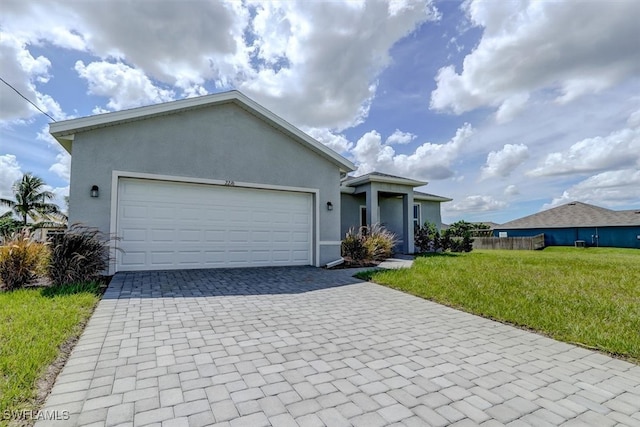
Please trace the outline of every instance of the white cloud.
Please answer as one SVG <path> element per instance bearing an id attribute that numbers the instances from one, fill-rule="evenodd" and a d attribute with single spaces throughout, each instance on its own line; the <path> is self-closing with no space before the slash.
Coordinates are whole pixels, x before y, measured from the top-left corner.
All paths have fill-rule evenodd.
<path id="1" fill-rule="evenodd" d="M 261 103 L 299 126 L 326 127 L 339 131 L 362 122 L 366 117 L 377 88 L 377 77 L 390 62 L 389 50 L 395 43 L 415 30 L 419 24 L 437 18 L 437 14 L 430 1 L 410 0 L 390 10 L 386 3 L 369 1 L 354 5 L 350 2 L 260 2 L 252 24 L 253 58 L 259 65 L 256 73 L 240 83 L 239 88 Z"/>
<path id="2" fill-rule="evenodd" d="M 396 129 L 393 134 L 388 137 L 385 143 L 389 145 L 398 144 L 407 144 L 413 141 L 417 136 L 409 132 L 403 132 L 398 129 Z"/>
<path id="3" fill-rule="evenodd" d="M 61 178 L 68 182 L 69 182 L 70 178 L 71 156 L 66 152 L 61 152 L 56 155 L 56 162 L 48 169 L 57 175 Z"/>
<path id="4" fill-rule="evenodd" d="M 381 136 L 377 131 L 370 131 L 362 136 L 351 151 L 358 167 L 357 175 L 377 171 L 418 179 L 443 179 L 452 177 L 455 173 L 451 168 L 453 163 L 460 154 L 461 149 L 473 134 L 473 129 L 470 124 L 466 124 L 458 129 L 454 137 L 449 141 L 443 144 L 425 143 L 417 147 L 413 154 L 397 154 L 391 146 L 383 144 Z"/>
<path id="5" fill-rule="evenodd" d="M 109 97 L 107 107 L 112 110 L 118 110 L 156 103 L 173 100 L 175 95 L 173 91 L 157 87 L 141 70 L 132 68 L 122 63 L 98 62 L 93 62 L 85 66 L 82 61 L 76 61 L 75 68 L 79 76 L 87 80 L 90 94 Z"/>
<path id="6" fill-rule="evenodd" d="M 505 101 L 501 104 L 496 113 L 496 122 L 502 124 L 510 121 L 517 116 L 524 110 L 529 99 L 529 94 L 516 94 L 504 100 Z"/>
<path id="7" fill-rule="evenodd" d="M 510 185 L 508 185 L 504 190 L 504 194 L 508 196 L 512 196 L 520 194 L 520 192 L 517 186 L 512 184 Z"/>
<path id="8" fill-rule="evenodd" d="M 9 154 L 0 155 L 0 198 L 13 199 L 13 194 L 12 187 L 15 182 L 20 179 L 23 173 L 15 155 Z M 0 206 L 0 212 L 6 211 L 6 208 Z"/>
<path id="9" fill-rule="evenodd" d="M 453 65 L 441 68 L 436 76 L 437 88 L 432 92 L 431 108 L 451 111 L 458 114 L 483 106 L 498 107 L 497 120 L 503 122 L 511 118 L 521 110 L 531 93 L 546 89 L 556 92 L 556 102 L 567 103 L 587 93 L 595 93 L 638 75 L 640 69 L 637 21 L 640 14 L 640 4 L 633 1 L 615 1 L 609 2 L 581 1 L 577 7 L 573 2 L 537 1 L 498 2 L 471 0 L 464 3 L 471 24 L 483 28 L 482 38 L 476 48 L 464 58 L 462 70 L 459 74 Z"/>
<path id="10" fill-rule="evenodd" d="M 378 76 L 391 61 L 389 51 L 395 43 L 415 30 L 422 23 L 439 18 L 431 0 L 409 0 L 398 2 L 285 2 L 239 1 L 187 2 L 172 0 L 154 2 L 123 0 L 116 8 L 108 2 L 75 2 L 34 0 L 27 3 L 8 0 L 0 25 L 30 43 L 51 43 L 56 46 L 84 51 L 101 59 L 80 68 L 79 72 L 100 74 L 87 77 L 91 92 L 109 98 L 109 110 L 141 104 L 147 101 L 135 102 L 126 89 L 141 93 L 146 100 L 165 99 L 162 90 L 173 90 L 182 96 L 194 96 L 207 93 L 208 84 L 219 90 L 238 88 L 268 108 L 300 127 L 325 128 L 337 133 L 364 120 L 376 91 Z M 119 75 L 119 84 L 109 85 L 102 79 Z M 156 87 L 153 91 L 136 73 L 143 74 Z"/>
<path id="11" fill-rule="evenodd" d="M 640 110 L 637 110 L 631 114 L 627 121 L 628 126 L 633 129 L 638 128 L 640 128 Z"/>
<path id="12" fill-rule="evenodd" d="M 587 138 L 574 144 L 567 150 L 563 152 L 556 152 L 548 154 L 538 167 L 529 172 L 530 176 L 540 176 L 563 175 L 621 169 L 636 165 L 640 168 L 640 127 L 623 129 L 614 132 L 604 137 Z"/>
<path id="13" fill-rule="evenodd" d="M 82 34 L 86 31 L 83 20 L 75 11 L 76 8 L 65 2 L 52 0 L 40 1 L 4 0 L 3 5 L 3 13 L 0 17 L 0 26 L 10 33 L 31 44 L 42 44 L 45 40 L 55 45 L 66 49 L 83 50 L 87 49 L 86 42 Z"/>
<path id="14" fill-rule="evenodd" d="M 302 130 L 309 135 L 335 151 L 339 153 L 345 153 L 353 147 L 353 143 L 348 140 L 344 135 L 332 132 L 326 128 L 307 128 L 303 127 Z"/>
<path id="15" fill-rule="evenodd" d="M 445 210 L 453 212 L 465 212 L 469 213 L 478 212 L 497 211 L 505 208 L 509 205 L 506 202 L 498 200 L 489 195 L 472 195 L 465 197 L 462 201 L 451 204 L 444 205 Z"/>
<path id="16" fill-rule="evenodd" d="M 12 35 L 5 32 L 0 32 L 0 61 L 2 65 L 2 78 L 19 92 L 44 111 L 48 113 L 56 119 L 64 119 L 65 117 L 56 101 L 48 95 L 39 92 L 36 87 L 36 83 L 46 83 L 49 79 L 50 60 L 42 55 L 35 57 L 27 50 L 25 42 Z M 20 120 L 26 120 L 41 113 L 6 84 L 0 83 L 0 121 L 9 122 Z"/>
<path id="17" fill-rule="evenodd" d="M 626 169 L 615 171 L 608 171 L 594 175 L 584 180 L 564 191 L 562 195 L 553 199 L 549 204 L 545 204 L 542 209 L 546 209 L 573 201 L 578 201 L 595 204 L 601 206 L 636 205 L 640 199 L 640 169 Z"/>
<path id="18" fill-rule="evenodd" d="M 492 151 L 488 154 L 486 162 L 482 168 L 481 179 L 486 179 L 492 177 L 505 177 L 510 176 L 511 172 L 526 160 L 529 156 L 529 150 L 527 146 L 523 144 L 505 144 L 502 150 L 498 151 Z"/>

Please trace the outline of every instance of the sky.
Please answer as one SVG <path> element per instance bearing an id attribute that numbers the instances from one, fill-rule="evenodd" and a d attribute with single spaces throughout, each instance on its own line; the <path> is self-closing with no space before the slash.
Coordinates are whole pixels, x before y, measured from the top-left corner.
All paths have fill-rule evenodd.
<path id="1" fill-rule="evenodd" d="M 4 0 L 0 15 L 0 77 L 57 121 L 237 89 L 355 163 L 357 176 L 374 170 L 429 182 L 418 190 L 454 199 L 441 205 L 444 223 L 460 220 L 505 222 L 574 200 L 614 209 L 640 208 L 640 2 L 636 0 L 499 0 L 435 1 L 206 1 L 202 0 L 110 1 Z M 0 81 L 0 197 L 11 197 L 11 184 L 28 171 L 44 179 L 61 207 L 69 186 L 71 158 L 47 132 L 51 120 Z"/>

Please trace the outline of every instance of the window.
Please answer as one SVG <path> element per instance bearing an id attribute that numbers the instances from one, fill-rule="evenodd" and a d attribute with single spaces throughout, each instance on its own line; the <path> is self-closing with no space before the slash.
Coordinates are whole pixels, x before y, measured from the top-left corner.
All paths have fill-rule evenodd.
<path id="1" fill-rule="evenodd" d="M 366 206 L 360 206 L 360 227 L 366 227 L 367 225 L 367 210 Z"/>
<path id="2" fill-rule="evenodd" d="M 419 204 L 414 204 L 413 209 L 413 216 L 414 230 L 416 230 L 422 225 L 421 216 L 421 205 Z"/>

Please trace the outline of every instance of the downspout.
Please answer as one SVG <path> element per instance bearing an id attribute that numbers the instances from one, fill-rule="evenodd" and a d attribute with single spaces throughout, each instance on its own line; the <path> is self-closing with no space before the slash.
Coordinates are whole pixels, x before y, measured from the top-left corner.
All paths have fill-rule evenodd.
<path id="1" fill-rule="evenodd" d="M 342 257 L 337 260 L 330 262 L 326 264 L 326 268 L 329 269 L 337 266 L 343 264 L 345 260 Z"/>

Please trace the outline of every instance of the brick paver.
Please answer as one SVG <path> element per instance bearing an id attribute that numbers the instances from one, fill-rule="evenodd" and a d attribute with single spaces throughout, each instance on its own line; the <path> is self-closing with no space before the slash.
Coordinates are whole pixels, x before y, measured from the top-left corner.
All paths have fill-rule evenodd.
<path id="1" fill-rule="evenodd" d="M 308 267 L 125 273 L 116 274 L 49 396 L 41 414 L 58 416 L 59 420 L 39 421 L 36 427 L 84 425 L 240 426 L 445 425 L 640 425 L 640 367 L 607 356 L 446 307 L 351 277 L 352 270 L 328 271 Z"/>

